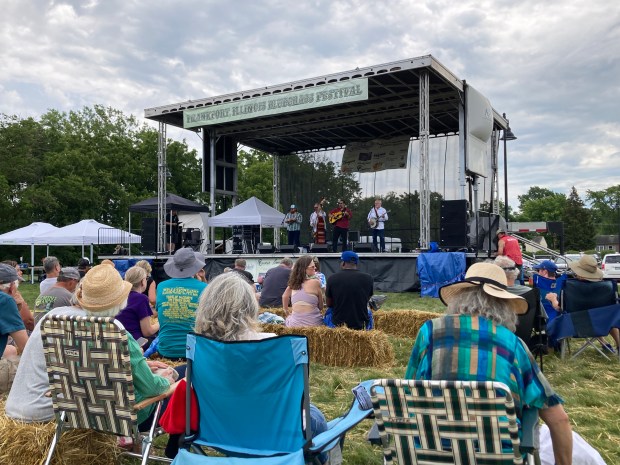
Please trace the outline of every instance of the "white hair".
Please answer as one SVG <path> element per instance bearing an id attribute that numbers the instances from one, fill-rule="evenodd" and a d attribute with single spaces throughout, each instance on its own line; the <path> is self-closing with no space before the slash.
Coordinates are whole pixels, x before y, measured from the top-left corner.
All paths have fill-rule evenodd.
<path id="1" fill-rule="evenodd" d="M 122 310 L 127 306 L 127 300 L 125 300 L 119 304 L 104 310 L 98 311 L 92 311 L 84 308 L 88 316 L 101 317 L 116 317 L 120 312 Z"/>
<path id="2" fill-rule="evenodd" d="M 468 287 L 459 292 L 458 297 L 453 299 L 447 306 L 446 314 L 466 314 L 485 317 L 498 325 L 501 325 L 514 332 L 516 330 L 517 316 L 512 309 L 509 303 L 504 299 L 494 297 L 486 293 L 481 286 Z"/>
<path id="3" fill-rule="evenodd" d="M 511 259 L 505 256 L 497 256 L 493 263 L 503 269 L 506 276 L 507 280 L 511 281 L 515 281 L 520 274 L 520 270 L 516 266 L 515 262 Z"/>
<path id="4" fill-rule="evenodd" d="M 17 289 L 19 286 L 19 280 L 15 280 L 15 281 L 7 283 L 4 283 L 0 284 L 0 290 L 7 292 L 9 291 L 11 285 L 14 284 Z"/>

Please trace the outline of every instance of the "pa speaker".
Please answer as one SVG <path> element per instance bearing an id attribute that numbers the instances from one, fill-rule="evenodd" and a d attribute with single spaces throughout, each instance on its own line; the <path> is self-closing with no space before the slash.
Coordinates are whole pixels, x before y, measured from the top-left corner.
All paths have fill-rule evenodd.
<path id="1" fill-rule="evenodd" d="M 565 235 L 564 234 L 564 227 L 563 222 L 547 222 L 547 228 L 549 233 L 555 234 L 561 236 Z"/>
<path id="2" fill-rule="evenodd" d="M 295 245 L 280 245 L 280 247 L 279 249 L 281 253 L 288 253 L 293 254 L 296 252 L 295 247 L 296 249 Z"/>
<path id="3" fill-rule="evenodd" d="M 454 200 L 450 201 L 442 201 L 440 208 L 440 246 L 443 248 L 464 248 L 468 247 L 468 234 L 469 230 L 468 219 L 468 204 L 467 200 Z"/>
<path id="4" fill-rule="evenodd" d="M 157 218 L 143 218 L 141 226 L 141 246 L 140 248 L 142 252 L 157 252 Z"/>
<path id="5" fill-rule="evenodd" d="M 270 244 L 259 244 L 257 248 L 259 254 L 272 254 L 274 251 L 274 247 Z"/>
<path id="6" fill-rule="evenodd" d="M 328 248 L 327 244 L 312 244 L 311 247 L 311 251 L 314 253 L 326 253 L 328 252 Z"/>
<path id="7" fill-rule="evenodd" d="M 370 243 L 358 243 L 354 245 L 353 249 L 355 252 L 359 252 L 368 253 L 372 252 L 372 244 Z"/>

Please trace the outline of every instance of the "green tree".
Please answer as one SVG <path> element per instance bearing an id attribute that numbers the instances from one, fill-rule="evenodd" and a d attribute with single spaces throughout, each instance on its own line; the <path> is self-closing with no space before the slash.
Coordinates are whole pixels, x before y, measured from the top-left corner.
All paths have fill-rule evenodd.
<path id="1" fill-rule="evenodd" d="M 566 198 L 564 194 L 557 193 L 545 188 L 541 188 L 537 186 L 531 186 L 526 194 L 519 196 L 520 208 L 520 212 L 516 217 L 516 221 L 562 221 L 563 214 L 566 203 Z"/>
<path id="2" fill-rule="evenodd" d="M 594 248 L 594 237 L 595 233 L 591 213 L 579 196 L 574 186 L 573 186 L 566 202 L 563 215 L 565 240 L 565 246 L 567 250 L 579 250 L 584 251 Z"/>
<path id="3" fill-rule="evenodd" d="M 596 232 L 600 234 L 618 234 L 620 229 L 620 184 L 598 191 L 588 190 L 586 194 L 586 200 L 591 203 L 591 210 L 594 223 L 596 227 Z"/>

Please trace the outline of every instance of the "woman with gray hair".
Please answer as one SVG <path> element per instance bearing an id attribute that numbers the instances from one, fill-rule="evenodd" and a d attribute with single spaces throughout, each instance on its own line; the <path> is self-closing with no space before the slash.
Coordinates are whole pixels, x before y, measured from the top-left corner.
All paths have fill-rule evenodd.
<path id="1" fill-rule="evenodd" d="M 507 290 L 512 293 L 520 296 L 531 290 L 531 287 L 516 283 L 517 278 L 520 276 L 520 271 L 514 261 L 506 256 L 497 256 L 493 263 L 501 268 L 505 272 L 507 283 Z"/>
<path id="2" fill-rule="evenodd" d="M 519 419 L 525 407 L 537 408 L 542 419 L 548 426 L 551 434 L 556 465 L 572 464 L 572 437 L 569 419 L 562 406 L 563 400 L 552 388 L 540 370 L 528 348 L 513 332 L 516 326 L 517 315 L 525 313 L 528 307 L 525 299 L 507 291 L 506 273 L 499 266 L 489 263 L 476 263 L 468 269 L 464 280 L 442 287 L 439 292 L 441 300 L 447 307 L 446 315 L 426 322 L 418 333 L 410 358 L 405 377 L 409 379 L 432 380 L 497 381 L 507 384 L 513 395 Z"/>

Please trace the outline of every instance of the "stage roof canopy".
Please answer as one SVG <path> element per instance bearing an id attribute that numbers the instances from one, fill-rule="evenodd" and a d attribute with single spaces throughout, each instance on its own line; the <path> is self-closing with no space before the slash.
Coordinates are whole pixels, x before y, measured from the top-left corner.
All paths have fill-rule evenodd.
<path id="1" fill-rule="evenodd" d="M 367 99 L 325 106 L 297 106 L 298 110 L 216 123 L 210 122 L 204 125 L 215 129 L 218 136 L 229 136 L 238 143 L 274 154 L 286 154 L 306 151 L 336 149 L 354 141 L 359 142 L 403 136 L 419 137 L 419 95 L 420 91 L 419 74 L 424 71 L 429 72 L 430 137 L 459 133 L 459 105 L 464 96 L 464 82 L 459 79 L 432 56 L 428 55 L 420 57 L 258 89 L 146 109 L 144 117 L 178 127 L 184 128 L 184 112 L 202 109 L 223 109 L 235 103 L 256 102 L 264 98 L 300 94 L 305 89 L 327 89 L 341 83 L 367 81 L 368 91 Z M 493 114 L 494 126 L 499 129 L 506 129 L 507 121 L 494 110 Z M 190 129 L 203 127 L 198 124 Z"/>

